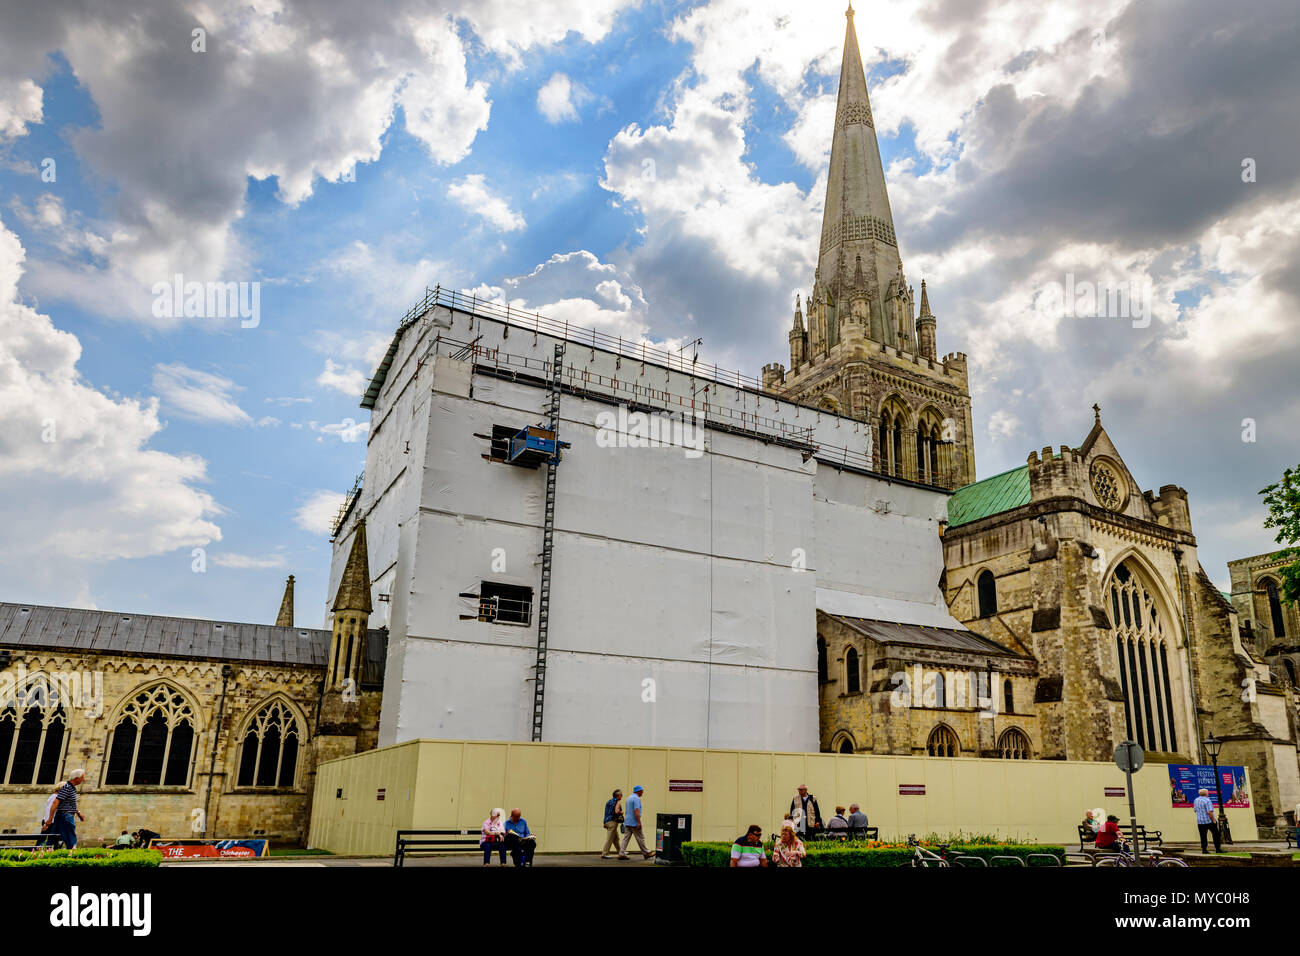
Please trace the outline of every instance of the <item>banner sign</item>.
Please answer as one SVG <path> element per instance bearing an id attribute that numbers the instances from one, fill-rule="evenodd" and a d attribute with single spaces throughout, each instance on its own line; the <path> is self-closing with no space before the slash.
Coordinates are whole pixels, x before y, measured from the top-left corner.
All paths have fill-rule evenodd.
<path id="1" fill-rule="evenodd" d="M 208 840 L 200 839 L 189 840 L 153 840 L 149 847 L 160 851 L 165 859 L 234 858 L 254 858 L 267 856 L 269 851 L 267 839 Z"/>
<path id="2" fill-rule="evenodd" d="M 1217 805 L 1218 797 L 1216 789 L 1215 767 L 1208 765 L 1169 765 L 1171 805 L 1175 808 L 1191 808 L 1200 788 L 1207 789 L 1210 800 Z M 1244 766 L 1219 765 L 1218 769 L 1219 779 L 1225 808 L 1247 808 L 1251 806 Z"/>

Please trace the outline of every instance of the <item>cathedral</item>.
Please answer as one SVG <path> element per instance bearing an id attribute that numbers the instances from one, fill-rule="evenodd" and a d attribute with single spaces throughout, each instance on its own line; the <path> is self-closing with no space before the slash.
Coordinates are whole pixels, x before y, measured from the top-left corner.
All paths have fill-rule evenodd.
<path id="1" fill-rule="evenodd" d="M 576 744 L 1109 762 L 1118 741 L 1140 742 L 1150 764 L 1203 763 L 1207 737 L 1223 740 L 1222 762 L 1250 768 L 1255 815 L 1264 834 L 1300 799 L 1296 670 L 1300 663 L 1300 617 L 1279 599 L 1277 566 L 1267 554 L 1231 563 L 1232 594 L 1219 593 L 1200 564 L 1187 493 L 1173 484 L 1144 492 L 1093 407 L 1066 444 L 1030 452 L 1023 466 L 977 481 L 966 354 L 938 352 L 938 323 L 924 279 L 917 294 L 904 271 L 850 7 L 845 37 L 819 254 L 811 286 L 795 300 L 787 367 L 772 362 L 757 379 L 438 288 L 405 314 L 360 403 L 370 414 L 365 471 L 335 523 L 326 628 L 296 626 L 292 576 L 274 626 L 0 603 L 0 830 L 28 832 L 52 783 L 84 767 L 91 838 L 145 825 L 168 836 L 267 836 L 279 844 L 305 841 L 319 763 L 411 739 L 555 741 Z"/>
<path id="2" fill-rule="evenodd" d="M 1255 782 L 1255 813 L 1261 827 L 1277 826 L 1300 798 L 1296 740 L 1300 739 L 1296 691 L 1296 609 L 1279 604 L 1276 568 L 1267 555 L 1232 563 L 1233 595 L 1218 592 L 1199 563 L 1186 492 L 1172 484 L 1144 493 L 1107 433 L 1096 405 L 1093 426 L 1080 444 L 1030 453 L 1026 465 L 976 482 L 965 356 L 958 353 L 936 360 L 936 323 L 923 280 L 918 313 L 903 272 L 850 7 L 842 66 L 819 259 L 805 314 L 797 301 L 790 341 L 790 372 L 775 364 L 764 368 L 765 385 L 775 393 L 846 412 L 868 423 L 874 441 L 873 466 L 881 473 L 953 489 L 942 531 L 945 604 L 969 633 L 938 629 L 924 642 L 882 624 L 818 612 L 821 747 L 828 751 L 1107 761 L 1120 740 L 1136 740 L 1154 763 L 1204 763 L 1201 742 L 1211 733 L 1225 741 L 1221 760 L 1249 767 Z"/>

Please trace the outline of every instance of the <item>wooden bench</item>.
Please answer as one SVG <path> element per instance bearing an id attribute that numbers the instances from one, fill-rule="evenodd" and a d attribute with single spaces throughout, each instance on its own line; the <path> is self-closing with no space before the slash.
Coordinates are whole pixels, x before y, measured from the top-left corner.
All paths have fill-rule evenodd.
<path id="1" fill-rule="evenodd" d="M 55 832 L 51 831 L 46 833 L 28 834 L 0 833 L 0 849 L 9 849 L 31 851 L 57 849 L 63 846 L 61 837 Z"/>
<path id="2" fill-rule="evenodd" d="M 1163 846 L 1162 831 L 1158 830 L 1149 830 L 1143 825 L 1137 825 L 1136 830 L 1136 837 L 1139 843 L 1139 849 L 1146 849 L 1152 841 L 1159 846 Z M 1081 823 L 1077 828 L 1080 844 L 1080 852 L 1084 850 L 1086 843 L 1095 846 L 1096 833 Z M 1121 825 L 1121 839 L 1128 839 L 1131 834 L 1131 828 Z"/>
<path id="3" fill-rule="evenodd" d="M 397 830 L 394 863 L 394 867 L 403 867 L 406 855 L 414 856 L 450 852 L 465 852 L 479 848 L 482 842 L 481 831 L 471 830 Z"/>

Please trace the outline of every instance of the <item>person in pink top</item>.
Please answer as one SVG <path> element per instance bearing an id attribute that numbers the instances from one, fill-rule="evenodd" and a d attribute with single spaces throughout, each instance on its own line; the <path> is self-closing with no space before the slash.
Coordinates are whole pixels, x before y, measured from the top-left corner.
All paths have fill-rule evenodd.
<path id="1" fill-rule="evenodd" d="M 483 839 L 481 843 L 483 851 L 483 866 L 489 866 L 492 853 L 495 848 L 499 854 L 499 865 L 506 866 L 505 830 L 504 825 L 504 809 L 496 808 L 491 811 L 489 818 L 483 822 L 481 829 Z"/>

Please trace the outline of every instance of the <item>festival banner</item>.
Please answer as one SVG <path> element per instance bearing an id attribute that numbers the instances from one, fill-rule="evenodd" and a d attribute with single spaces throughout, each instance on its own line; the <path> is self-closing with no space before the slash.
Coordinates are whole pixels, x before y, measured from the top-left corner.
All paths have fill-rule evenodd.
<path id="1" fill-rule="evenodd" d="M 1211 800 L 1217 805 L 1218 795 L 1216 788 L 1215 767 L 1208 765 L 1169 765 L 1171 803 L 1174 808 L 1191 808 L 1200 788 L 1206 789 Z M 1225 808 L 1247 808 L 1251 805 L 1246 774 L 1243 766 L 1220 765 L 1217 769 Z"/>
<path id="2" fill-rule="evenodd" d="M 201 858 L 246 859 L 266 856 L 269 852 L 268 841 L 264 839 L 205 840 L 190 839 L 188 840 L 154 840 L 149 847 L 160 851 L 165 859 L 197 859 Z"/>

